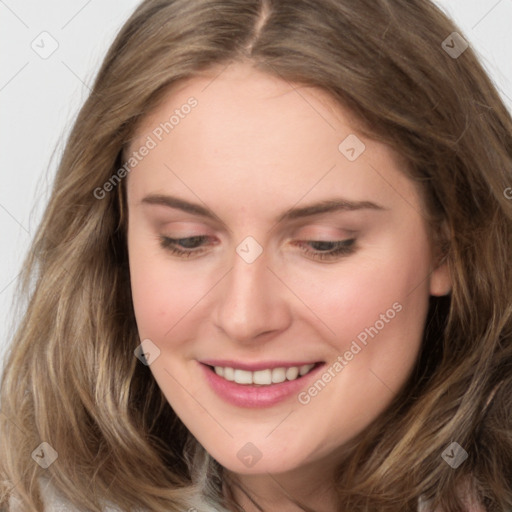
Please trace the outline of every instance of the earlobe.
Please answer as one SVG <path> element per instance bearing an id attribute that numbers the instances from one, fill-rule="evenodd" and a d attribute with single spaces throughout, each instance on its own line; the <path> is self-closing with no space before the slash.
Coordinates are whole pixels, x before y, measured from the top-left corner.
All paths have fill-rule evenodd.
<path id="1" fill-rule="evenodd" d="M 448 242 L 451 238 L 448 222 L 444 220 L 436 231 L 433 238 L 433 247 L 435 248 L 433 252 L 433 259 L 430 278 L 430 294 L 434 296 L 444 296 L 451 293 L 453 285 L 450 270 L 449 261 L 449 244 Z"/>
<path id="2" fill-rule="evenodd" d="M 430 278 L 430 294 L 436 296 L 442 296 L 447 295 L 451 292 L 452 288 L 452 281 L 449 267 L 448 262 L 445 257 L 432 272 Z"/>

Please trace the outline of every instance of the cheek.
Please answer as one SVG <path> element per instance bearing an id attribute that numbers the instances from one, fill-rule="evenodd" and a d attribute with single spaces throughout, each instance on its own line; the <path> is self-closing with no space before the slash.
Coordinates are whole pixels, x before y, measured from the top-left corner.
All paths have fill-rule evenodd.
<path id="1" fill-rule="evenodd" d="M 193 303 L 197 293 L 194 286 L 193 277 L 184 272 L 172 271 L 175 267 L 166 256 L 155 240 L 143 240 L 135 234 L 128 242 L 130 275 L 134 310 L 140 337 L 161 340 L 165 335 L 185 312 L 185 305 Z"/>
<path id="2" fill-rule="evenodd" d="M 422 341 L 429 301 L 429 292 L 428 273 L 429 269 L 428 246 L 425 239 L 417 239 L 415 244 L 404 245 L 384 262 L 380 272 L 372 273 L 372 281 L 364 281 L 368 287 L 373 281 L 373 288 L 368 288 L 364 300 L 365 306 L 363 315 L 352 309 L 356 333 L 352 330 L 352 339 L 361 347 L 361 351 L 357 356 L 358 360 L 350 371 L 372 372 L 376 386 L 386 397 L 389 390 L 397 392 L 411 371 L 417 358 Z M 376 407 L 381 393 L 376 392 Z"/>
<path id="3" fill-rule="evenodd" d="M 401 245 L 391 244 L 384 251 L 372 253 L 372 258 L 363 262 L 361 257 L 356 263 L 340 266 L 336 278 L 326 275 L 314 284 L 308 282 L 311 292 L 311 307 L 333 331 L 325 340 L 330 340 L 332 358 L 327 367 L 330 374 L 321 379 L 328 384 L 314 385 L 305 391 L 304 400 L 311 400 L 311 412 L 326 415 L 325 411 L 336 410 L 332 403 L 342 404 L 346 415 L 341 418 L 337 412 L 328 413 L 325 422 L 325 437 L 331 439 L 334 447 L 339 441 L 340 432 L 344 432 L 346 439 L 362 429 L 386 407 L 404 383 L 412 370 L 421 344 L 428 306 L 429 291 L 427 278 L 429 266 L 428 245 L 424 239 L 415 238 Z M 305 282 L 303 292 L 308 289 Z"/>
<path id="4" fill-rule="evenodd" d="M 129 248 L 129 260 L 133 306 L 140 339 L 149 338 L 162 349 L 164 344 L 173 350 L 180 349 L 185 357 L 194 346 L 188 341 L 200 338 L 200 329 L 204 329 L 210 313 L 209 302 L 213 289 L 225 271 L 220 267 L 204 268 L 199 273 L 196 265 L 173 259 L 153 240 L 142 242 L 134 238 L 133 246 Z"/>
<path id="5" fill-rule="evenodd" d="M 358 338 L 363 341 L 374 339 L 368 330 L 375 336 L 377 329 L 381 348 L 386 343 L 388 348 L 405 346 L 415 350 L 421 339 L 428 307 L 429 289 L 429 245 L 426 237 L 417 234 L 412 238 L 406 231 L 400 239 L 390 240 L 388 244 L 383 244 L 379 251 L 367 251 L 364 256 L 349 258 L 338 266 L 331 266 L 332 270 L 314 274 L 311 278 L 296 278 L 293 282 L 294 287 L 324 326 L 322 330 L 326 333 L 326 340 L 332 340 L 331 345 L 339 354 L 349 349 L 352 341 Z"/>

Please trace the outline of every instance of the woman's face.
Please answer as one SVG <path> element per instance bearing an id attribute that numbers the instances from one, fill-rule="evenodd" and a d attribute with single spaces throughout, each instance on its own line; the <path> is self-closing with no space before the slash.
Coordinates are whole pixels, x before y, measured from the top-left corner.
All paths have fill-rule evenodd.
<path id="1" fill-rule="evenodd" d="M 400 159 L 387 147 L 358 135 L 347 114 L 323 92 L 278 80 L 244 65 L 233 64 L 209 77 L 195 78 L 177 87 L 139 128 L 127 154 L 132 166 L 128 176 L 128 244 L 132 291 L 138 330 L 152 373 L 173 409 L 200 443 L 223 466 L 241 475 L 291 471 L 335 461 L 336 451 L 374 420 L 389 404 L 412 371 L 420 346 L 430 296 L 448 293 L 451 284 L 446 266 L 436 266 L 429 240 L 421 197 L 412 181 L 403 174 Z"/>

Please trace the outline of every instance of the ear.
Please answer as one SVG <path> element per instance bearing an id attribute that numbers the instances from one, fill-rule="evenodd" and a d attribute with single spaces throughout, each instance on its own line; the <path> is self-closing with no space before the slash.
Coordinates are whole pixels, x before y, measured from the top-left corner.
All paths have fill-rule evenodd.
<path id="1" fill-rule="evenodd" d="M 441 296 L 448 295 L 452 289 L 452 281 L 448 261 L 447 251 L 440 248 L 446 246 L 441 242 L 449 239 L 449 230 L 445 221 L 443 225 L 435 238 L 436 240 L 430 277 L 430 294 L 436 296 Z"/>
<path id="2" fill-rule="evenodd" d="M 438 264 L 437 268 L 434 268 L 430 276 L 430 294 L 436 296 L 442 296 L 447 295 L 451 292 L 452 288 L 452 282 L 448 264 L 446 258 L 442 263 Z"/>

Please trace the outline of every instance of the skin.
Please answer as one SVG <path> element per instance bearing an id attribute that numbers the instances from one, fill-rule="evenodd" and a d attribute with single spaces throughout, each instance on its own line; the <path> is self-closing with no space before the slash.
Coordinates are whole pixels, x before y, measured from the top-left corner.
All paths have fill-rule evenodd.
<path id="1" fill-rule="evenodd" d="M 352 163 L 337 148 L 348 135 L 357 133 L 348 113 L 321 90 L 288 83 L 253 69 L 250 64 L 234 63 L 202 77 L 197 77 L 171 89 L 164 102 L 140 124 L 128 152 L 137 149 L 150 133 L 193 95 L 199 103 L 127 176 L 128 244 L 133 299 L 140 340 L 150 338 L 161 352 L 149 368 L 173 409 L 206 450 L 250 491 L 263 506 L 271 504 L 270 510 L 295 511 L 286 493 L 321 512 L 337 510 L 330 476 L 346 444 L 384 411 L 410 374 L 419 351 L 430 295 L 448 294 L 452 285 L 446 264 L 438 266 L 423 214 L 423 200 L 417 187 L 403 172 L 403 162 L 388 146 L 361 137 L 367 149 Z M 207 384 L 197 361 L 215 357 L 246 361 L 326 361 L 329 366 L 349 349 L 353 340 L 397 302 L 403 307 L 306 406 L 298 402 L 296 395 L 264 410 L 238 407 L 221 400 Z M 285 210 L 341 196 L 352 201 L 373 201 L 384 208 L 332 212 L 278 224 L 275 220 Z M 140 203 L 149 194 L 168 194 L 210 208 L 217 217 L 213 220 L 165 206 Z M 207 235 L 199 254 L 186 259 L 172 254 L 158 244 L 160 235 L 176 238 Z M 319 246 L 297 245 L 296 241 L 343 240 L 356 237 L 355 251 L 332 260 L 314 259 Z M 236 247 L 249 235 L 263 247 L 263 253 L 250 265 L 237 254 Z M 263 457 L 248 469 L 236 455 L 247 442 L 254 443 Z M 248 512 L 257 509 L 235 488 L 234 495 Z"/>

